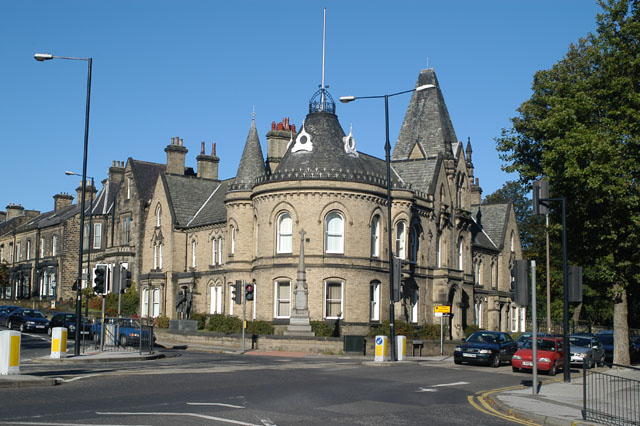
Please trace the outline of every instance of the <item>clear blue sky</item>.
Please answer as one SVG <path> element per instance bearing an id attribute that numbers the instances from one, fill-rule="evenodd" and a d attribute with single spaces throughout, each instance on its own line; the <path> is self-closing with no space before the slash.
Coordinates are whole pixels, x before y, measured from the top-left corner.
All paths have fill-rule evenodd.
<path id="1" fill-rule="evenodd" d="M 113 160 L 135 159 L 163 163 L 167 160 L 164 149 L 172 137 L 180 136 L 188 150 L 186 164 L 195 168 L 201 141 L 217 142 L 221 178 L 234 177 L 250 125 L 253 107 L 264 153 L 270 123 L 287 117 L 299 128 L 308 110 L 308 102 L 321 82 L 323 5 L 327 9 L 326 83 L 333 97 L 379 95 L 413 88 L 421 68 L 434 67 L 459 140 L 472 139 L 474 169 L 486 196 L 512 178 L 502 172 L 494 140 L 516 113 L 516 108 L 529 97 L 534 71 L 549 68 L 565 54 L 569 45 L 595 29 L 595 15 L 601 10 L 595 0 L 465 1 L 195 1 L 96 1 L 4 0 L 0 2 L 0 134 L 3 160 L 0 164 L 0 211 L 11 202 L 45 212 L 53 209 L 53 195 L 62 192 L 74 194 L 80 178 L 64 176 L 64 170 L 82 171 L 87 62 L 59 60 L 35 62 L 33 53 L 44 52 L 60 56 L 93 57 L 93 67 L 88 174 L 101 182 Z M 337 105 L 337 114 L 346 132 L 352 124 L 358 150 L 384 159 L 384 105 L 380 99 Z M 409 99 L 408 95 L 394 98 L 390 103 L 391 139 L 395 142 Z"/>

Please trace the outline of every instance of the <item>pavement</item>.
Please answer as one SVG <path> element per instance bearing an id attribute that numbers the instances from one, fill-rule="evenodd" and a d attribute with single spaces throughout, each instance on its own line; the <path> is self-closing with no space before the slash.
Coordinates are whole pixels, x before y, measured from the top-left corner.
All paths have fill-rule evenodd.
<path id="1" fill-rule="evenodd" d="M 539 375 L 538 393 L 534 394 L 530 381 L 522 385 L 487 391 L 469 398 L 470 402 L 474 398 L 478 400 L 477 408 L 484 412 L 482 405 L 494 414 L 499 413 L 506 419 L 519 423 L 535 425 L 572 426 L 599 425 L 582 419 L 583 400 L 583 377 L 581 372 L 572 374 L 570 382 L 564 382 L 561 374 L 556 378 Z M 95 363 L 147 361 L 164 357 L 164 353 L 114 352 L 93 351 L 84 353 L 78 356 L 73 355 L 58 359 L 43 357 L 31 360 L 32 363 L 57 365 L 69 363 Z M 25 374 L 16 375 L 0 375 L 0 388 L 40 386 L 54 386 L 64 383 L 61 378 L 42 377 Z M 389 367 L 411 363 L 416 363 L 425 365 L 452 361 L 450 356 L 409 357 L 407 361 L 378 363 L 371 361 L 371 357 L 357 356 L 352 358 L 361 358 L 364 365 L 379 367 Z M 614 368 L 603 367 L 592 370 L 614 377 L 625 377 L 640 381 L 640 369 Z M 305 352 L 249 351 L 245 355 L 257 356 L 320 357 L 324 356 Z M 178 349 L 204 350 L 221 353 L 243 353 L 240 349 L 224 347 L 217 348 L 201 345 L 182 345 L 173 347 Z"/>

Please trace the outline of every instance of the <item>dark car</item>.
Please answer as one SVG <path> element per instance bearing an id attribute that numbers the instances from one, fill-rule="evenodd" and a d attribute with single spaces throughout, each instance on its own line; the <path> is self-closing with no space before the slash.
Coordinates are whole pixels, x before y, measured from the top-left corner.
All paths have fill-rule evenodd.
<path id="1" fill-rule="evenodd" d="M 66 327 L 68 331 L 67 337 L 72 339 L 75 338 L 76 318 L 76 314 L 72 313 L 56 313 L 51 318 L 47 330 L 48 335 L 51 335 L 53 327 Z M 82 336 L 90 339 L 92 324 L 84 319 L 82 318 L 80 332 Z"/>
<path id="2" fill-rule="evenodd" d="M 121 346 L 136 346 L 140 344 L 140 332 L 142 329 L 143 342 L 148 341 L 149 339 L 149 330 L 142 327 L 137 319 L 131 318 L 120 318 L 116 326 L 115 318 L 107 320 L 106 330 L 102 331 L 101 321 L 97 320 L 92 329 L 93 333 L 93 339 L 95 342 L 99 342 L 101 332 L 105 334 L 105 344 L 110 345 L 117 343 Z M 152 337 L 155 343 L 155 336 Z"/>
<path id="3" fill-rule="evenodd" d="M 8 318 L 11 313 L 17 309 L 21 309 L 20 308 L 19 306 L 7 305 L 2 305 L 4 306 L 0 306 L 0 325 L 5 326 L 6 328 L 7 324 Z"/>
<path id="4" fill-rule="evenodd" d="M 464 362 L 487 364 L 495 368 L 499 366 L 502 362 L 506 362 L 510 363 L 513 355 L 517 349 L 517 344 L 508 333 L 493 331 L 476 331 L 469 336 L 462 344 L 455 347 L 454 354 L 454 360 L 455 364 L 460 364 Z"/>
<path id="5" fill-rule="evenodd" d="M 604 348 L 605 352 L 605 360 L 611 363 L 613 362 L 614 348 L 614 337 L 613 330 L 604 330 L 597 333 L 596 337 L 602 344 Z M 640 357 L 640 351 L 638 351 L 636 346 L 631 336 L 629 339 L 629 345 L 630 359 L 632 363 L 637 361 Z"/>
<path id="6" fill-rule="evenodd" d="M 570 360 L 571 364 L 579 364 L 589 369 L 596 364 L 601 367 L 605 364 L 605 351 L 603 346 L 597 338 L 588 336 L 578 335 L 572 335 L 569 337 L 570 349 Z"/>
<path id="7" fill-rule="evenodd" d="M 519 348 L 523 347 L 524 343 L 532 337 L 533 333 L 531 332 L 524 332 L 514 341 L 516 341 L 518 348 Z M 542 332 L 538 332 L 537 335 L 540 338 L 545 337 L 549 337 L 551 336 L 547 333 Z"/>
<path id="8" fill-rule="evenodd" d="M 49 322 L 43 313 L 37 310 L 25 308 L 19 308 L 21 309 L 14 310 L 9 317 L 7 323 L 8 328 L 12 329 L 17 328 L 22 332 L 31 331 L 46 332 Z"/>

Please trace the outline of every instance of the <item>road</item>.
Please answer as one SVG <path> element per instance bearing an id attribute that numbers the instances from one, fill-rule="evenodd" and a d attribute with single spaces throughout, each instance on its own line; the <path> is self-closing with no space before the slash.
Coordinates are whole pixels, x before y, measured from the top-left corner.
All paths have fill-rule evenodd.
<path id="1" fill-rule="evenodd" d="M 512 373 L 510 365 L 495 369 L 479 366 L 455 366 L 451 360 L 440 362 L 430 361 L 386 367 L 372 366 L 361 357 L 311 357 L 299 358 L 222 354 L 180 350 L 165 350 L 167 358 L 143 362 L 95 364 L 39 364 L 35 355 L 46 342 L 46 336 L 24 335 L 22 343 L 30 348 L 22 352 L 33 360 L 21 365 L 21 373 L 64 378 L 64 383 L 56 387 L 0 389 L 0 424 L 59 425 L 276 425 L 397 425 L 420 424 L 455 425 L 505 425 L 513 423 L 480 411 L 470 403 L 468 397 L 482 391 L 516 385 L 530 379 L 530 375 Z"/>

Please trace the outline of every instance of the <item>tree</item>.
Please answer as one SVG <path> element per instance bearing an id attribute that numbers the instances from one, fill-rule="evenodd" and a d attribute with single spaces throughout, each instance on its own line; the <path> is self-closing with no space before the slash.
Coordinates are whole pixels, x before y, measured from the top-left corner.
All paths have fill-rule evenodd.
<path id="1" fill-rule="evenodd" d="M 640 176 L 640 61 L 640 0 L 601 0 L 602 13 L 596 16 L 597 31 L 571 45 L 565 57 L 548 70 L 538 71 L 534 77 L 531 97 L 518 108 L 518 116 L 511 119 L 512 126 L 496 139 L 506 171 L 519 173 L 521 184 L 526 185 L 542 177 L 549 178 L 551 197 L 565 197 L 567 205 L 568 254 L 573 263 L 582 265 L 590 287 L 610 299 L 614 307 L 615 363 L 629 364 L 627 291 L 636 292 L 640 275 L 640 249 L 637 243 L 640 232 L 640 194 L 638 183 Z M 559 223 L 559 207 L 551 206 L 554 223 Z"/>
<path id="2" fill-rule="evenodd" d="M 9 270 L 8 265 L 7 263 L 3 261 L 4 262 L 0 262 L 0 299 L 5 297 L 6 293 L 6 289 L 9 285 L 10 287 L 9 276 Z"/>

